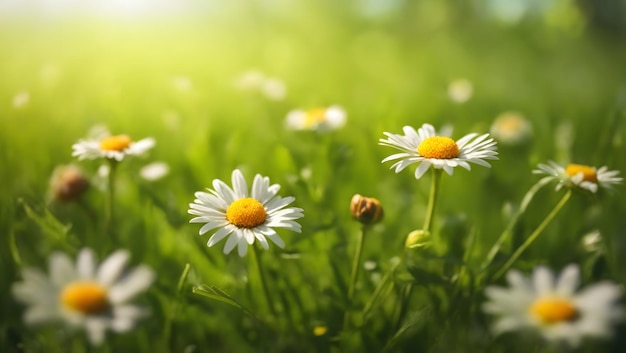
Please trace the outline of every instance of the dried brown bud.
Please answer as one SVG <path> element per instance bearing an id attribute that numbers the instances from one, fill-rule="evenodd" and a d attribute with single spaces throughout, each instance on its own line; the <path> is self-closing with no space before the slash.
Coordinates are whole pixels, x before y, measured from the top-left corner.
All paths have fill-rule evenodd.
<path id="1" fill-rule="evenodd" d="M 79 168 L 73 165 L 58 166 L 53 173 L 50 183 L 50 189 L 54 199 L 65 202 L 71 201 L 75 199 L 88 189 L 89 183 Z"/>
<path id="2" fill-rule="evenodd" d="M 382 219 L 384 214 L 383 209 L 378 199 L 366 197 L 355 193 L 351 201 L 350 207 L 351 213 L 354 218 L 360 222 L 364 224 L 372 224 L 377 222 Z"/>

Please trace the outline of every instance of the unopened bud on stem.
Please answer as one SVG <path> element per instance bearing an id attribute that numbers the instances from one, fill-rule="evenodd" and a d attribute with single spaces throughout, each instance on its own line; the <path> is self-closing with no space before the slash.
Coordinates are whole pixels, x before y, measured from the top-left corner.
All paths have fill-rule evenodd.
<path id="1" fill-rule="evenodd" d="M 360 222 L 364 224 L 373 224 L 378 222 L 382 219 L 384 214 L 383 209 L 378 199 L 366 197 L 355 193 L 351 201 L 350 207 L 351 213 L 354 218 Z"/>

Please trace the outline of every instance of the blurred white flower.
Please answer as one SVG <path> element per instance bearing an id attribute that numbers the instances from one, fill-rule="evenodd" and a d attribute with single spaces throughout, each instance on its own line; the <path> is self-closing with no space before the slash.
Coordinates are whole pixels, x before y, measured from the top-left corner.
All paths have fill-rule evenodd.
<path id="1" fill-rule="evenodd" d="M 59 67 L 51 63 L 48 63 L 43 65 L 40 69 L 40 77 L 42 84 L 49 86 L 54 86 L 57 82 L 60 76 L 60 71 Z"/>
<path id="2" fill-rule="evenodd" d="M 440 136 L 432 125 L 424 124 L 417 131 L 413 127 L 407 126 L 403 127 L 404 135 L 384 132 L 388 139 L 380 139 L 379 144 L 400 150 L 403 153 L 397 153 L 383 159 L 382 163 L 394 160 L 398 160 L 391 167 L 397 174 L 411 164 L 418 163 L 415 173 L 415 178 L 419 180 L 431 167 L 442 170 L 452 176 L 454 168 L 460 166 L 468 170 L 471 169 L 469 162 L 490 168 L 492 166 L 484 160 L 498 160 L 496 142 L 487 133 L 479 136 L 476 132 L 468 134 L 456 141 L 446 136 Z"/>
<path id="3" fill-rule="evenodd" d="M 73 152 L 72 156 L 78 157 L 79 160 L 104 158 L 122 161 L 127 155 L 141 155 L 153 147 L 156 143 L 153 138 L 145 138 L 138 141 L 134 141 L 127 135 L 110 135 L 105 137 L 82 139 L 78 142 L 72 145 Z"/>
<path id="4" fill-rule="evenodd" d="M 154 181 L 162 178 L 168 174 L 170 169 L 168 164 L 164 162 L 153 162 L 141 168 L 140 172 L 140 176 L 144 179 L 150 181 Z"/>
<path id="5" fill-rule="evenodd" d="M 557 279 L 547 267 L 536 267 L 531 278 L 527 278 L 514 269 L 507 273 L 508 288 L 493 286 L 487 287 L 485 291 L 488 300 L 483 306 L 484 312 L 498 316 L 492 327 L 495 334 L 523 329 L 533 329 L 550 341 L 564 342 L 574 347 L 579 345 L 583 337 L 609 337 L 612 332 L 612 324 L 622 319 L 622 308 L 615 303 L 622 294 L 620 286 L 606 281 L 591 285 L 576 293 L 580 280 L 579 267 L 575 265 L 568 265 Z"/>
<path id="6" fill-rule="evenodd" d="M 458 103 L 464 103 L 468 101 L 471 97 L 473 93 L 473 86 L 470 80 L 464 79 L 457 79 L 453 81 L 448 85 L 448 95 L 453 102 Z"/>
<path id="7" fill-rule="evenodd" d="M 599 187 L 607 189 L 612 189 L 613 185 L 621 184 L 624 178 L 618 177 L 619 171 L 611 171 L 605 166 L 596 169 L 596 167 L 577 164 L 569 164 L 564 167 L 550 160 L 547 164 L 538 164 L 538 169 L 531 171 L 535 174 L 548 174 L 546 178 L 550 178 L 557 182 L 556 189 L 558 192 L 563 186 L 572 187 L 576 187 L 596 193 Z"/>
<path id="8" fill-rule="evenodd" d="M 86 331 L 89 341 L 96 346 L 103 343 L 107 329 L 120 333 L 132 330 L 136 321 L 147 314 L 145 310 L 129 302 L 137 295 L 146 290 L 152 283 L 155 277 L 153 271 L 143 264 L 127 272 L 125 268 L 130 256 L 129 252 L 120 250 L 112 254 L 98 266 L 94 253 L 89 249 L 84 249 L 78 254 L 76 264 L 64 253 L 54 253 L 49 260 L 49 277 L 38 269 L 28 268 L 22 270 L 23 281 L 13 284 L 12 291 L 15 299 L 27 305 L 24 315 L 24 321 L 28 324 L 35 324 L 61 321 L 73 327 L 80 327 Z"/>
<path id="9" fill-rule="evenodd" d="M 229 236 L 224 248 L 224 253 L 228 254 L 238 245 L 238 255 L 242 257 L 247 253 L 247 245 L 253 245 L 255 241 L 259 242 L 264 249 L 269 249 L 267 238 L 283 249 L 285 243 L 273 228 L 284 228 L 297 232 L 301 232 L 301 225 L 295 221 L 303 216 L 302 209 L 293 207 L 284 208 L 294 201 L 294 197 L 283 198 L 277 195 L 281 185 L 276 184 L 270 185 L 269 177 L 263 177 L 257 174 L 254 178 L 250 191 L 241 172 L 237 169 L 232 172 L 232 189 L 222 181 L 218 179 L 213 180 L 213 190 L 209 189 L 210 193 L 202 192 L 196 192 L 194 202 L 189 205 L 188 213 L 198 217 L 191 219 L 190 223 L 205 223 L 198 232 L 202 235 L 211 230 L 218 228 L 208 241 L 207 246 L 211 247 L 224 238 Z"/>
<path id="10" fill-rule="evenodd" d="M 30 101 L 30 93 L 26 91 L 21 91 L 16 94 L 13 98 L 12 103 L 14 108 L 18 109 L 22 108 L 27 105 Z"/>
<path id="11" fill-rule="evenodd" d="M 267 98 L 272 100 L 279 101 L 285 98 L 286 94 L 286 87 L 283 81 L 275 78 L 269 78 L 264 81 L 261 87 L 261 91 L 263 95 Z"/>
<path id="12" fill-rule="evenodd" d="M 523 117 L 520 113 L 514 112 L 504 112 L 496 117 L 490 128 L 490 133 L 495 139 L 501 143 L 509 145 L 516 145 L 521 144 L 529 140 L 532 135 L 532 127 L 529 121 Z"/>
<path id="13" fill-rule="evenodd" d="M 265 75 L 261 72 L 256 70 L 250 70 L 245 72 L 235 79 L 235 84 L 237 88 L 244 90 L 255 90 L 262 86 L 265 79 Z"/>
<path id="14" fill-rule="evenodd" d="M 193 84 L 190 78 L 189 78 L 185 76 L 174 76 L 172 79 L 173 86 L 178 90 L 183 92 L 185 91 L 189 91 L 193 89 Z"/>
<path id="15" fill-rule="evenodd" d="M 266 98 L 271 100 L 278 101 L 283 100 L 286 96 L 287 92 L 287 88 L 284 82 L 278 78 L 265 75 L 263 72 L 256 70 L 250 70 L 245 72 L 235 79 L 235 86 L 241 90 L 254 92 L 258 92 Z"/>
<path id="16" fill-rule="evenodd" d="M 601 252 L 603 247 L 603 240 L 601 232 L 596 229 L 589 232 L 582 237 L 581 242 L 583 249 L 589 252 Z"/>
<path id="17" fill-rule="evenodd" d="M 293 130 L 307 130 L 326 131 L 339 129 L 345 125 L 347 117 L 347 114 L 341 106 L 333 105 L 326 108 L 316 108 L 305 111 L 303 110 L 293 110 L 288 113 L 286 119 L 286 127 Z"/>

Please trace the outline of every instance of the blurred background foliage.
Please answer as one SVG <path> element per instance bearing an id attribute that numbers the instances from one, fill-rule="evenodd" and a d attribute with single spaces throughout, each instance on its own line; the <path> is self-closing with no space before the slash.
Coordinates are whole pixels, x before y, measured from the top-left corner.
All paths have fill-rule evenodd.
<path id="1" fill-rule="evenodd" d="M 394 257 L 402 255 L 406 234 L 422 225 L 430 183 L 428 178 L 416 181 L 409 170 L 396 175 L 379 162 L 393 151 L 376 144 L 384 131 L 400 133 L 403 125 L 453 125 L 455 139 L 469 132 L 488 132 L 495 117 L 506 111 L 517 111 L 532 123 L 533 139 L 522 145 L 500 145 L 500 158 L 491 169 L 456 170 L 454 177 L 444 176 L 436 227 L 457 241 L 459 259 L 470 232 L 477 237 L 467 261 L 478 265 L 537 176 L 529 173 L 539 163 L 552 160 L 602 166 L 626 172 L 624 120 L 626 97 L 626 1 L 614 0 L 500 0 L 192 1 L 1 1 L 0 7 L 0 345 L 8 348 L 24 341 L 31 351 L 38 351 L 54 332 L 25 330 L 9 289 L 23 265 L 45 267 L 49 252 L 89 245 L 102 256 L 111 252 L 98 237 L 94 221 L 77 205 L 49 204 L 49 176 L 58 164 L 74 163 L 70 146 L 96 125 L 104 124 L 114 133 L 126 133 L 137 139 L 153 135 L 158 143 L 147 159 L 125 161 L 120 170 L 117 212 L 121 247 L 132 249 L 134 261 L 147 263 L 160 273 L 156 289 L 149 298 L 154 318 L 141 325 L 138 336 L 111 336 L 110 347 L 148 348 L 171 316 L 177 279 L 187 261 L 192 264 L 191 284 L 210 283 L 230 293 L 240 293 L 249 308 L 261 302 L 247 284 L 247 259 L 221 255 L 221 244 L 209 249 L 185 212 L 194 192 L 210 186 L 212 178 L 229 179 L 232 169 L 240 167 L 249 179 L 257 172 L 282 185 L 281 195 L 296 195 L 295 206 L 304 208 L 303 234 L 284 234 L 286 250 L 272 248 L 264 258 L 275 286 L 287 292 L 280 305 L 291 315 L 293 335 L 273 337 L 275 351 L 327 351 L 340 325 L 345 302 L 342 291 L 348 279 L 353 239 L 358 227 L 350 218 L 348 204 L 354 192 L 381 199 L 387 218 L 367 237 L 364 258 L 375 265 L 363 275 L 359 302 L 364 302 Z M 515 267 L 527 270 L 540 263 L 560 268 L 570 262 L 584 263 L 587 280 L 609 277 L 625 284 L 626 214 L 623 196 L 602 192 L 595 197 L 577 195 Z M 266 337 L 236 309 L 192 295 L 188 286 L 174 324 L 174 338 L 165 345 L 176 351 L 247 351 L 268 348 Z M 396 350 L 461 351 L 529 351 L 501 340 L 489 341 L 484 317 L 441 331 L 444 322 L 401 339 Z M 288 110 L 340 104 L 349 112 L 345 128 L 327 134 L 287 131 L 283 123 Z M 287 96 L 279 101 L 237 88 L 236 79 L 248 70 L 258 70 L 285 81 Z M 559 196 L 547 188 L 540 193 L 516 229 L 513 243 L 521 241 L 557 202 Z M 388 318 L 374 321 L 359 342 L 374 352 L 383 349 L 395 332 L 385 326 Z M 138 169 L 155 159 L 169 163 L 172 172 L 163 179 L 149 183 L 138 176 Z M 470 100 L 456 103 L 447 92 L 451 81 L 467 79 L 472 86 Z M 601 254 L 580 244 L 584 234 L 598 231 L 611 247 Z M 95 183 L 86 200 L 98 213 L 103 197 Z M 87 173 L 97 179 L 98 161 L 82 163 Z M 327 326 L 330 333 L 322 338 L 312 335 L 315 325 Z M 586 348 L 618 351 L 619 341 Z M 472 305 L 480 305 L 479 292 Z"/>

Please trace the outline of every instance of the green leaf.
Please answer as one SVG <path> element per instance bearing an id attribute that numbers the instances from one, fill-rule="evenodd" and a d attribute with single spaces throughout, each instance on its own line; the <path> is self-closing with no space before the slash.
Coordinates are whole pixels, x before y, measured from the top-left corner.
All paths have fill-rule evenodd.
<path id="1" fill-rule="evenodd" d="M 237 300 L 221 289 L 215 286 L 203 284 L 192 287 L 192 293 L 225 303 L 235 307 L 239 309 L 248 315 L 256 319 L 256 316 L 248 309 L 244 306 Z"/>

